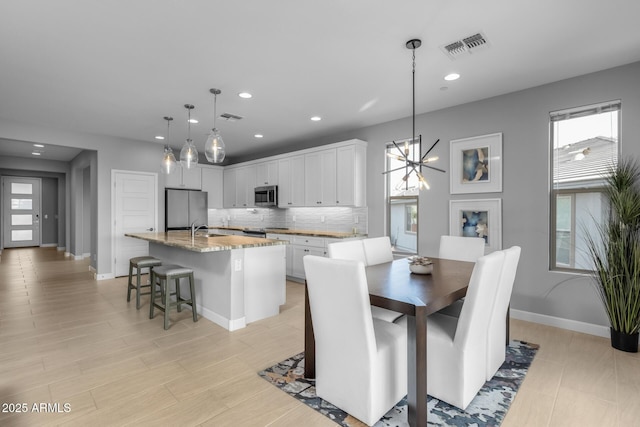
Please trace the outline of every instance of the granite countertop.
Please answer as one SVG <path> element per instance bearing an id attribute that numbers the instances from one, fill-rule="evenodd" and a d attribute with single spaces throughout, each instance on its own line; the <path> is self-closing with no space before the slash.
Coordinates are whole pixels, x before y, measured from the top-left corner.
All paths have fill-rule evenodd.
<path id="1" fill-rule="evenodd" d="M 272 228 L 264 227 L 265 233 L 296 235 L 316 237 L 339 238 L 367 237 L 365 235 L 359 234 L 355 234 L 351 232 L 340 232 L 330 231 L 310 230 L 290 229 Z M 230 226 L 209 226 L 210 229 L 233 230 L 242 231 L 248 227 Z"/>
<path id="2" fill-rule="evenodd" d="M 190 231 L 170 231 L 167 232 L 126 233 L 125 236 L 145 240 L 150 242 L 202 253 L 207 252 L 224 251 L 236 249 L 288 244 L 285 242 L 277 240 L 243 236 L 225 235 L 208 236 L 201 232 L 197 233 L 194 239 L 191 238 Z"/>

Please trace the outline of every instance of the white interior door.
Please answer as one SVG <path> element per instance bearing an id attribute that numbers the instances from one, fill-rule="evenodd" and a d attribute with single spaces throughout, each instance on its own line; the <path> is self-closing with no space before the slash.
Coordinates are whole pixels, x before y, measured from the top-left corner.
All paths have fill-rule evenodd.
<path id="1" fill-rule="evenodd" d="M 41 233 L 40 226 L 41 182 L 40 178 L 12 177 L 4 176 L 2 180 L 4 200 L 3 201 L 3 224 L 4 248 L 36 246 L 40 246 L 40 237 Z"/>
<path id="2" fill-rule="evenodd" d="M 114 276 L 123 276 L 128 275 L 129 258 L 148 255 L 148 242 L 138 239 L 126 237 L 125 233 L 149 232 L 157 230 L 157 174 L 122 171 L 112 171 L 112 179 L 114 191 L 113 195 L 114 217 Z"/>

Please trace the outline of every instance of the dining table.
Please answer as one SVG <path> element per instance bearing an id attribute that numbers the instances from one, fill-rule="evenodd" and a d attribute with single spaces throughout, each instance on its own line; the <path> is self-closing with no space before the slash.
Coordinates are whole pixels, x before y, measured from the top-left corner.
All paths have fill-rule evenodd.
<path id="1" fill-rule="evenodd" d="M 427 426 L 427 324 L 429 315 L 438 311 L 466 295 L 468 285 L 475 263 L 435 258 L 430 258 L 434 264 L 431 274 L 415 274 L 410 271 L 408 258 L 404 258 L 385 263 L 365 267 L 371 305 L 399 312 L 407 316 L 407 364 L 408 388 L 407 397 L 409 426 Z M 305 286 L 305 378 L 315 378 L 315 341 L 307 291 Z"/>

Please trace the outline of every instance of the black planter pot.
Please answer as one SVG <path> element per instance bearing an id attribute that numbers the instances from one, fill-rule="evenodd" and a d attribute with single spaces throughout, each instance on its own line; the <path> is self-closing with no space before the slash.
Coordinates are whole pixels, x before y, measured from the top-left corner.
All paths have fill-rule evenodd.
<path id="1" fill-rule="evenodd" d="M 638 351 L 639 333 L 629 334 L 614 330 L 610 327 L 611 339 L 611 344 L 613 348 L 623 351 L 628 352 L 637 353 Z"/>

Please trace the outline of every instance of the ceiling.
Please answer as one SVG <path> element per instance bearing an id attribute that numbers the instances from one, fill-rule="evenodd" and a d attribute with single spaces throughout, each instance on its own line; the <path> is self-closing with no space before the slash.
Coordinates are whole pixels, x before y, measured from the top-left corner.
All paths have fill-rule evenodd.
<path id="1" fill-rule="evenodd" d="M 0 2 L 0 118 L 69 130 L 114 136 L 160 144 L 153 136 L 167 134 L 163 116 L 173 116 L 170 142 L 178 151 L 187 135 L 185 102 L 196 105 L 191 115 L 201 122 L 191 127 L 191 134 L 201 153 L 213 120 L 213 98 L 208 89 L 222 89 L 217 101 L 217 114 L 226 112 L 245 117 L 233 123 L 217 119 L 230 158 L 276 150 L 286 145 L 295 150 L 295 143 L 411 116 L 411 51 L 404 46 L 407 39 L 420 38 L 424 44 L 416 51 L 416 110 L 417 114 L 519 90 L 640 60 L 639 2 L 627 0 L 525 0 L 449 1 L 415 0 L 381 1 L 361 0 L 300 1 L 138 0 L 87 1 L 83 0 L 14 0 Z M 441 50 L 444 45 L 481 31 L 489 41 L 489 47 L 451 60 Z M 454 71 L 463 77 L 448 83 L 442 77 Z M 0 139 L 0 154 L 14 145 Z M 250 100 L 237 97 L 242 90 L 254 94 Z M 318 123 L 309 120 L 314 114 L 323 117 Z M 256 132 L 265 136 L 256 140 Z"/>

